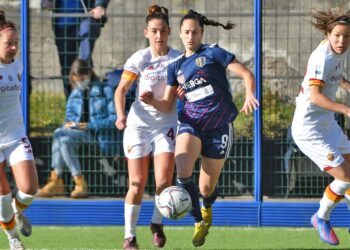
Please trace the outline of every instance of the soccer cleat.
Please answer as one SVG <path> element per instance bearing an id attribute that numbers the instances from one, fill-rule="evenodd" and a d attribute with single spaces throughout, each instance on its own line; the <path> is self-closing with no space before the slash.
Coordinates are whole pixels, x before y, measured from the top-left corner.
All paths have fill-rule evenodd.
<path id="1" fill-rule="evenodd" d="M 32 226 L 27 217 L 22 212 L 20 213 L 15 213 L 15 218 L 18 230 L 20 230 L 20 231 L 25 237 L 29 237 L 32 233 Z"/>
<path id="2" fill-rule="evenodd" d="M 161 248 L 165 245 L 166 241 L 166 237 L 163 230 L 163 225 L 161 224 L 157 224 L 151 223 L 150 228 L 151 231 L 153 235 L 153 241 L 155 246 Z"/>
<path id="3" fill-rule="evenodd" d="M 208 208 L 202 207 L 201 209 L 201 213 L 204 221 L 207 227 L 208 230 L 212 224 L 212 207 Z"/>
<path id="4" fill-rule="evenodd" d="M 19 238 L 17 237 L 15 238 L 9 239 L 9 242 L 10 250 L 25 250 L 25 248 L 23 244 Z"/>
<path id="5" fill-rule="evenodd" d="M 318 217 L 317 213 L 315 213 L 311 218 L 310 224 L 316 229 L 322 241 L 323 241 L 331 245 L 338 245 L 339 243 L 339 241 L 329 221 L 322 219 Z"/>
<path id="6" fill-rule="evenodd" d="M 192 243 L 195 247 L 200 246 L 202 246 L 205 242 L 205 237 L 208 233 L 208 229 L 203 219 L 201 222 L 197 223 L 195 223 L 195 229 L 194 234 L 192 239 Z"/>
<path id="7" fill-rule="evenodd" d="M 124 250 L 137 250 L 139 249 L 137 244 L 136 237 L 129 237 L 124 240 L 123 247 Z"/>

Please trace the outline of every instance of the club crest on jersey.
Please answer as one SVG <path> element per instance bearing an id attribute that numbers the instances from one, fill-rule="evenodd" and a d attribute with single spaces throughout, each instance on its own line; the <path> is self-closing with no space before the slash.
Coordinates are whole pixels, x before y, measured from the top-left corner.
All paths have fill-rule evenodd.
<path id="1" fill-rule="evenodd" d="M 14 80 L 12 75 L 8 75 L 8 79 L 9 81 L 13 81 Z"/>
<path id="2" fill-rule="evenodd" d="M 206 58 L 204 57 L 198 57 L 195 61 L 196 65 L 199 67 L 203 67 L 206 63 Z"/>
<path id="3" fill-rule="evenodd" d="M 185 82 L 185 78 L 183 74 L 182 75 L 178 75 L 177 80 L 179 84 L 184 84 Z"/>

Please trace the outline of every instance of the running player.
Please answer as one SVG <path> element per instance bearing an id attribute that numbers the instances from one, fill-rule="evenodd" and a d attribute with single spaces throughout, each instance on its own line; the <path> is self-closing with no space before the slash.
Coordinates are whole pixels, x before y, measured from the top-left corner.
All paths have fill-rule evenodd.
<path id="1" fill-rule="evenodd" d="M 150 43 L 150 47 L 136 52 L 127 60 L 119 85 L 115 93 L 115 102 L 117 114 L 116 127 L 121 130 L 125 129 L 123 147 L 128 160 L 129 188 L 125 200 L 125 234 L 124 249 L 138 249 L 136 238 L 136 226 L 140 211 L 143 194 L 148 176 L 150 161 L 153 156 L 156 189 L 155 203 L 161 191 L 172 184 L 174 167 L 174 154 L 177 118 L 177 112 L 175 107 L 168 113 L 159 112 L 155 108 L 140 101 L 138 95 L 146 91 L 152 90 L 157 98 L 162 98 L 166 85 L 166 72 L 168 64 L 175 58 L 179 56 L 180 52 L 171 48 L 167 44 L 170 33 L 168 10 L 157 5 L 151 5 L 148 10 L 148 14 L 145 20 L 146 24 L 144 34 Z M 163 247 L 166 241 L 163 230 L 162 217 L 155 204 L 150 228 L 153 234 L 154 243 L 156 247 Z M 136 94 L 136 99 L 133 103 L 126 120 L 125 109 L 126 93 L 139 76 Z"/>
<path id="2" fill-rule="evenodd" d="M 350 118 L 350 107 L 336 102 L 336 94 L 339 84 L 345 88 L 350 89 L 350 84 L 343 76 L 343 62 L 347 57 L 347 53 L 350 42 L 350 12 L 345 13 L 338 9 L 325 11 L 315 11 L 311 14 L 314 19 L 313 25 L 324 33 L 326 37 L 312 53 L 309 59 L 306 72 L 300 92 L 296 99 L 296 109 L 294 115 L 292 126 L 292 132 L 293 138 L 300 150 L 319 166 L 319 168 L 335 178 L 326 188 L 323 196 L 320 202 L 320 209 L 311 217 L 311 224 L 314 226 L 322 240 L 332 245 L 338 245 L 339 241 L 330 224 L 330 215 L 335 206 L 344 196 L 349 200 L 350 196 L 350 144 L 347 137 L 339 126 L 334 118 L 334 112 L 342 113 Z"/>
<path id="3" fill-rule="evenodd" d="M 4 231 L 8 237 L 11 250 L 18 249 L 25 249 L 16 230 L 16 221 L 17 223 L 17 228 L 27 237 L 31 235 L 31 226 L 23 211 L 31 204 L 38 189 L 38 178 L 33 156 L 31 145 L 25 133 L 22 114 L 20 98 L 21 92 L 21 84 L 22 64 L 15 57 L 18 50 L 18 35 L 15 25 L 5 19 L 5 13 L 0 10 L 0 115 L 0 224 Z M 5 170 L 7 165 L 12 166 L 12 171 L 18 190 L 13 199 Z"/>
<path id="4" fill-rule="evenodd" d="M 191 195 L 193 208 L 191 212 L 195 222 L 195 229 L 192 242 L 194 246 L 200 246 L 204 244 L 207 233 L 212 221 L 212 206 L 218 195 L 216 187 L 221 170 L 225 160 L 229 155 L 233 137 L 233 121 L 238 114 L 238 110 L 233 102 L 229 83 L 226 77 L 226 68 L 245 80 L 246 98 L 241 111 L 247 114 L 257 108 L 259 104 L 254 95 L 255 89 L 255 81 L 252 73 L 236 59 L 235 55 L 221 48 L 217 44 L 212 45 L 202 44 L 204 25 L 221 26 L 225 29 L 233 29 L 233 24 L 229 23 L 225 25 L 208 19 L 199 13 L 190 10 L 180 21 L 180 37 L 185 48 L 185 54 L 177 61 L 169 65 L 167 80 L 168 85 L 162 100 L 157 100 L 153 92 L 146 92 L 141 96 L 141 100 L 156 107 L 159 111 L 168 112 L 173 109 L 176 97 L 185 95 L 183 107 L 179 114 L 179 122 L 175 154 L 178 185 L 185 188 Z M 193 169 L 200 154 L 201 156 L 201 167 L 199 179 L 199 186 L 200 192 L 203 197 L 203 207 L 200 206 L 198 193 L 192 177 Z"/>

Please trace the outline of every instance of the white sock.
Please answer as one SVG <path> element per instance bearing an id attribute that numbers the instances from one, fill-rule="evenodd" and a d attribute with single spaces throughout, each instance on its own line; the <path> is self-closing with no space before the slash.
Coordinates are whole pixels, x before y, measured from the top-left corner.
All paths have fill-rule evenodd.
<path id="1" fill-rule="evenodd" d="M 159 197 L 159 195 L 155 195 L 155 202 L 153 212 L 152 218 L 151 222 L 154 224 L 162 224 L 162 219 L 163 217 L 158 208 L 156 204 L 157 204 Z"/>
<path id="2" fill-rule="evenodd" d="M 330 219 L 330 215 L 335 206 L 340 202 L 347 189 L 349 189 L 350 185 L 350 183 L 341 181 L 336 179 L 329 185 L 328 185 L 326 189 L 320 202 L 320 207 L 317 213 L 319 217 L 325 220 L 329 220 Z"/>
<path id="3" fill-rule="evenodd" d="M 11 193 L 8 194 L 0 196 L 0 209 L 1 207 L 0 214 L 0 221 L 4 230 L 5 234 L 7 235 L 9 239 L 13 238 L 18 237 L 18 235 L 16 229 L 14 218 L 14 213 L 11 204 L 12 200 L 12 196 Z M 4 227 L 12 227 L 13 225 L 13 228 L 4 229 L 6 228 Z"/>
<path id="4" fill-rule="evenodd" d="M 15 199 L 13 199 L 12 206 L 15 213 L 20 213 L 25 209 L 31 204 L 35 197 L 34 195 L 30 195 L 23 192 L 19 190 L 16 194 Z"/>
<path id="5" fill-rule="evenodd" d="M 125 209 L 124 213 L 125 225 L 125 239 L 131 237 L 136 237 L 136 225 L 139 217 L 141 206 L 142 205 L 137 205 L 129 204 L 125 203 L 124 209 Z"/>

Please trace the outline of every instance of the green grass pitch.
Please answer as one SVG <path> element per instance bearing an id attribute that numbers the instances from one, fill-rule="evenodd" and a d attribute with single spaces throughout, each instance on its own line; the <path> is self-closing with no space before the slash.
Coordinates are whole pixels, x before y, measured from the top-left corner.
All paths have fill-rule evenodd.
<path id="1" fill-rule="evenodd" d="M 205 246 L 194 248 L 191 243 L 193 228 L 188 226 L 184 227 L 173 226 L 169 226 L 164 228 L 167 236 L 167 243 L 164 249 L 271 249 L 350 249 L 350 237 L 347 228 L 334 228 L 340 240 L 340 246 L 332 247 L 320 241 L 316 232 L 311 228 L 254 227 L 214 227 L 210 228 L 210 232 L 206 239 Z M 23 242 L 28 250 L 51 249 L 73 250 L 104 249 L 121 249 L 124 234 L 123 227 L 119 226 L 91 227 L 83 227 L 77 226 L 73 227 L 55 226 L 33 226 L 33 234 L 30 238 L 21 237 Z M 139 247 L 142 249 L 154 249 L 152 241 L 152 236 L 148 227 L 140 225 L 137 229 Z M 4 233 L 0 233 L 0 249 L 8 249 L 8 244 L 7 239 Z"/>

